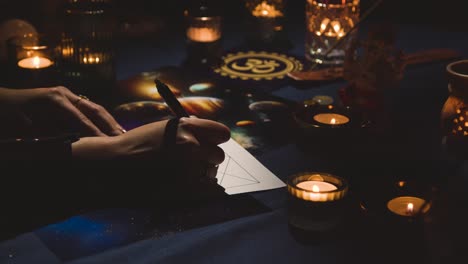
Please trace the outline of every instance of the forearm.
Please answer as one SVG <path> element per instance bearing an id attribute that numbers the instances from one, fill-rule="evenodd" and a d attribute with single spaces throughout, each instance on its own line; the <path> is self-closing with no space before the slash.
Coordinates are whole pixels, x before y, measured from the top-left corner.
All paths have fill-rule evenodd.
<path id="1" fill-rule="evenodd" d="M 25 89 L 15 89 L 0 87 L 0 106 L 18 106 L 36 97 L 40 94 L 45 92 L 45 88 Z"/>
<path id="2" fill-rule="evenodd" d="M 123 154 L 121 150 L 121 145 L 119 137 L 85 137 L 80 139 L 72 144 L 72 158 L 80 160 L 109 160 L 121 157 Z"/>

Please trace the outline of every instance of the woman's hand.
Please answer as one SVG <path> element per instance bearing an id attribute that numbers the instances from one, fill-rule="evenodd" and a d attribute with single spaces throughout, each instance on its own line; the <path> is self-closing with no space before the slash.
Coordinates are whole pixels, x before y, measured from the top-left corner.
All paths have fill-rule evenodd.
<path id="1" fill-rule="evenodd" d="M 193 118 L 182 118 L 180 119 L 174 132 L 173 142 L 165 142 L 167 135 L 165 135 L 166 127 L 169 121 L 164 121 L 152 123 L 134 129 L 121 136 L 121 155 L 130 156 L 152 156 L 161 151 L 169 151 L 168 155 L 175 155 L 179 160 L 194 161 L 200 161 L 215 165 L 220 164 L 224 159 L 224 151 L 217 146 L 230 138 L 230 132 L 229 128 L 222 124 L 211 120 L 203 119 Z"/>
<path id="2" fill-rule="evenodd" d="M 67 127 L 73 127 L 78 129 L 83 135 L 90 136 L 110 136 L 123 134 L 125 131 L 104 107 L 89 100 L 85 97 L 76 95 L 68 89 L 62 86 L 57 87 L 26 89 L 14 89 L 0 88 L 0 105 L 22 117 L 24 126 L 44 126 L 58 124 L 66 124 Z"/>
<path id="3" fill-rule="evenodd" d="M 230 139 L 230 132 L 229 128 L 222 124 L 211 120 L 194 118 L 181 118 L 177 124 L 174 131 L 175 135 L 174 142 L 165 142 L 167 136 L 165 135 L 168 120 L 156 122 L 144 125 L 129 131 L 126 133 L 116 137 L 102 138 L 90 137 L 81 139 L 73 144 L 73 153 L 74 157 L 85 159 L 133 159 L 137 158 L 148 159 L 154 158 L 161 153 L 167 157 L 172 156 L 181 161 L 215 165 L 220 164 L 224 159 L 224 152 L 218 145 Z"/>

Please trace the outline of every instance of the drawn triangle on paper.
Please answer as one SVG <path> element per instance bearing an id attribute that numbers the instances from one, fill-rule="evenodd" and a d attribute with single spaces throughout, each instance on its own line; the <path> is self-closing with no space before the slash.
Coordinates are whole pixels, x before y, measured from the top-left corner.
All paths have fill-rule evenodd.
<path id="1" fill-rule="evenodd" d="M 257 184 L 260 182 L 256 182 L 248 180 L 234 176 L 227 174 L 223 176 L 222 186 L 227 189 L 228 188 L 239 187 L 249 185 Z"/>
<path id="2" fill-rule="evenodd" d="M 218 171 L 218 178 L 219 182 L 224 188 L 237 187 L 245 185 L 256 184 L 261 183 L 248 172 L 236 161 L 230 156 L 226 155 L 225 161 L 219 166 Z"/>

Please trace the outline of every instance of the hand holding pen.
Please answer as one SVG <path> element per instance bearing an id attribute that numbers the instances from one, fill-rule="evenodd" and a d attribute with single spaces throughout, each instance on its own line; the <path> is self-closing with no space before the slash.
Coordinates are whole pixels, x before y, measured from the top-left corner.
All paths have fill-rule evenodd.
<path id="1" fill-rule="evenodd" d="M 218 145 L 230 139 L 230 133 L 229 128 L 217 122 L 205 119 L 189 118 L 189 114 L 185 110 L 167 85 L 156 78 L 155 83 L 159 94 L 163 97 L 167 104 L 179 120 L 177 125 L 174 149 L 181 159 L 188 159 L 201 166 L 209 177 L 215 177 L 217 165 L 221 163 L 224 159 L 224 151 Z"/>

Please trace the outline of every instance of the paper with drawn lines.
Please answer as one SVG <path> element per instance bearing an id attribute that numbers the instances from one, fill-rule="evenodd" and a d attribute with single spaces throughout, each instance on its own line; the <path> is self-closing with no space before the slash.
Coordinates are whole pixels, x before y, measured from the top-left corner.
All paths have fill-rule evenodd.
<path id="1" fill-rule="evenodd" d="M 252 155 L 235 141 L 231 138 L 230 140 L 220 145 L 219 146 L 225 151 L 225 160 L 219 165 L 216 177 L 218 181 L 218 184 L 225 188 L 225 192 L 230 195 L 235 194 L 259 191 L 280 188 L 286 186 L 283 182 L 262 164 Z"/>

